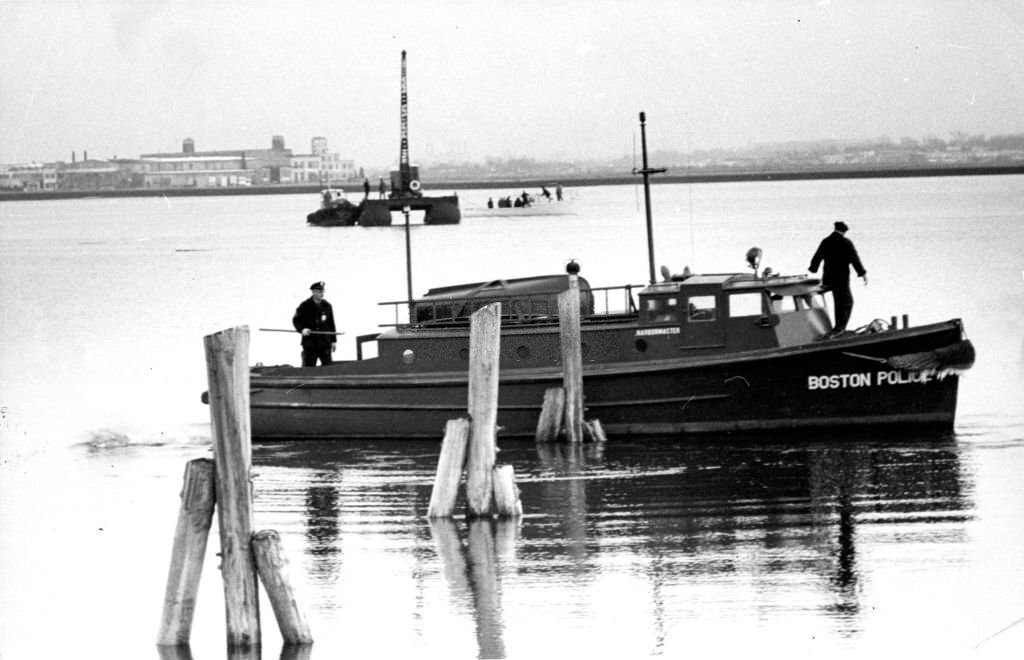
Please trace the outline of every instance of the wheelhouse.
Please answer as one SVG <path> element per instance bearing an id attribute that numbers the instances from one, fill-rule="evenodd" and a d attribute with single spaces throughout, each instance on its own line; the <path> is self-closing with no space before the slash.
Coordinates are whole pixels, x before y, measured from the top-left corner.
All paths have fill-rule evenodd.
<path id="1" fill-rule="evenodd" d="M 714 274 L 693 276 L 652 284 L 639 292 L 639 325 L 636 336 L 645 340 L 637 346 L 645 353 L 650 349 L 653 337 L 672 338 L 683 353 L 722 350 L 749 350 L 793 345 L 815 340 L 828 333 L 831 327 L 818 279 L 801 276 L 762 278 L 747 274 Z"/>

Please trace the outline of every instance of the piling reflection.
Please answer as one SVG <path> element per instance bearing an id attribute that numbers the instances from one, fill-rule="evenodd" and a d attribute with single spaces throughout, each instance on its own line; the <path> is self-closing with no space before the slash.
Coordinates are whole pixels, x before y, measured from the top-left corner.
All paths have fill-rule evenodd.
<path id="1" fill-rule="evenodd" d="M 505 520 L 477 519 L 459 523 L 451 519 L 431 519 L 429 525 L 436 552 L 442 563 L 444 577 L 449 587 L 453 602 L 457 608 L 467 605 L 475 625 L 479 658 L 505 658 L 504 625 L 501 592 L 500 561 L 513 556 L 518 527 L 518 521 Z M 466 539 L 464 544 L 459 532 L 459 524 L 466 526 Z"/>
<path id="2" fill-rule="evenodd" d="M 574 443 L 547 443 L 535 445 L 539 465 L 544 471 L 537 485 L 540 497 L 530 509 L 542 512 L 545 519 L 535 527 L 537 533 L 563 542 L 572 561 L 578 572 L 587 556 L 587 482 L 585 478 L 588 466 L 600 466 L 602 445 Z"/>
<path id="3" fill-rule="evenodd" d="M 312 483 L 306 488 L 304 505 L 306 520 L 306 543 L 304 548 L 312 566 L 312 571 L 328 579 L 336 578 L 338 565 L 341 559 L 342 549 L 339 520 L 340 514 L 339 503 L 339 489 L 335 482 L 339 477 L 334 473 L 321 473 L 316 476 L 316 483 Z"/>

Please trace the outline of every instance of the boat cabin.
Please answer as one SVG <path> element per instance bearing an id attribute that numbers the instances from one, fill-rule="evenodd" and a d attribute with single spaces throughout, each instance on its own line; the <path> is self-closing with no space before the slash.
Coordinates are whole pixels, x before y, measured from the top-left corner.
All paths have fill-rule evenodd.
<path id="1" fill-rule="evenodd" d="M 671 352 L 715 350 L 728 347 L 730 351 L 790 346 L 814 341 L 830 331 L 831 325 L 818 279 L 802 276 L 774 276 L 763 278 L 748 274 L 709 274 L 689 276 L 653 284 L 639 291 L 638 349 L 645 353 L 652 344 L 649 338 L 673 337 Z"/>
<path id="2" fill-rule="evenodd" d="M 561 274 L 497 280 L 430 289 L 425 296 L 413 301 L 414 317 L 417 324 L 427 323 L 436 324 L 464 322 L 477 310 L 493 302 L 502 302 L 502 314 L 514 321 L 550 319 L 558 315 L 558 295 L 569 287 L 568 275 Z M 593 293 L 585 277 L 578 277 L 581 315 L 585 317 L 595 313 Z"/>
<path id="3" fill-rule="evenodd" d="M 584 362 L 626 362 L 656 360 L 802 345 L 817 341 L 832 329 L 818 279 L 802 276 L 757 276 L 753 274 L 724 274 L 689 275 L 647 285 L 594 288 L 582 277 L 578 277 Z M 503 364 L 517 367 L 550 366 L 559 363 L 558 295 L 570 286 L 567 274 L 472 283 L 432 289 L 419 299 L 380 304 L 394 308 L 395 321 L 386 332 L 359 337 L 356 351 L 361 360 L 363 342 L 378 341 L 379 356 L 390 362 L 404 361 L 410 368 L 425 369 L 445 367 L 451 355 L 467 355 L 469 321 L 473 312 L 493 302 L 502 302 Z M 409 312 L 412 322 L 400 321 Z"/>

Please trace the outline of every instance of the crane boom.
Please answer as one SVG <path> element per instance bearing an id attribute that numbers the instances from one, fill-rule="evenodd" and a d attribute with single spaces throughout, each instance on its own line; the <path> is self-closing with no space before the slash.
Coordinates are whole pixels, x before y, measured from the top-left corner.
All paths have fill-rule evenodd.
<path id="1" fill-rule="evenodd" d="M 399 193 L 403 196 L 407 195 L 410 189 L 410 170 L 408 136 L 408 105 L 406 63 L 406 53 L 404 49 L 401 54 L 401 83 L 400 116 L 401 127 L 400 134 L 400 154 L 399 158 L 400 188 Z"/>

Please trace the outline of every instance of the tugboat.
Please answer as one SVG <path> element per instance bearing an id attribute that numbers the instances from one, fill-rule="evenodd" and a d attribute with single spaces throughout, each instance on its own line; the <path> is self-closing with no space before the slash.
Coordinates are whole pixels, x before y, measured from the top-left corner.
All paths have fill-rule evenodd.
<path id="1" fill-rule="evenodd" d="M 432 289 L 420 298 L 388 303 L 397 315 L 408 309 L 409 320 L 356 339 L 357 359 L 320 367 L 258 366 L 251 369 L 251 430 L 256 440 L 310 440 L 356 438 L 438 438 L 447 420 L 465 414 L 471 313 L 488 304 L 500 301 L 502 313 L 498 423 L 502 437 L 528 437 L 534 434 L 546 389 L 561 385 L 560 343 L 556 296 L 577 276 L 580 292 L 584 394 L 588 417 L 599 419 L 610 437 L 628 434 L 656 435 L 837 427 L 900 426 L 954 426 L 960 372 L 974 364 L 974 350 L 959 318 L 915 327 L 877 320 L 855 331 L 834 334 L 820 280 L 806 275 L 783 276 L 760 271 L 760 249 L 753 248 L 746 253 L 751 272 L 674 275 L 665 268 L 656 282 L 651 236 L 649 175 L 663 171 L 648 167 L 644 139 L 644 183 L 648 225 L 649 284 L 596 288 L 578 274 L 579 264 L 570 263 L 566 274 L 482 282 Z M 378 357 L 363 359 L 363 347 L 374 341 Z"/>
<path id="2" fill-rule="evenodd" d="M 355 225 L 362 211 L 362 205 L 355 205 L 347 199 L 343 190 L 330 188 L 321 191 L 321 205 L 319 209 L 307 215 L 307 222 L 312 225 L 323 226 L 350 226 Z"/>

